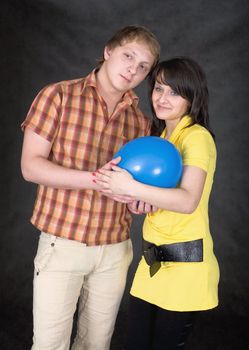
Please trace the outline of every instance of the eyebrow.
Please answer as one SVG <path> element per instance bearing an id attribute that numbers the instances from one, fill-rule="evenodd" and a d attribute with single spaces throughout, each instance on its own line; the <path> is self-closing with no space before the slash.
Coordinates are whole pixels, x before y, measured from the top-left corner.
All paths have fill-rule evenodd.
<path id="1" fill-rule="evenodd" d="M 129 48 L 126 49 L 130 50 L 135 56 L 137 56 L 136 52 Z M 151 62 L 145 61 L 140 62 L 145 64 L 150 65 L 150 63 Z"/>

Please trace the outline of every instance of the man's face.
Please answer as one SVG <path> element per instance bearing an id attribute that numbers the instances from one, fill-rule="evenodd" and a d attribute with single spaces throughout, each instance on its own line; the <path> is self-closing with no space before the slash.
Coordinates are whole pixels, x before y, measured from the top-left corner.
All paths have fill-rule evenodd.
<path id="1" fill-rule="evenodd" d="M 106 46 L 104 53 L 105 62 L 103 67 L 105 71 L 108 82 L 115 90 L 120 92 L 124 92 L 135 87 L 141 83 L 146 77 L 150 70 L 154 62 L 154 57 L 145 43 L 133 41 L 134 42 L 128 42 L 120 46 L 110 49 Z"/>

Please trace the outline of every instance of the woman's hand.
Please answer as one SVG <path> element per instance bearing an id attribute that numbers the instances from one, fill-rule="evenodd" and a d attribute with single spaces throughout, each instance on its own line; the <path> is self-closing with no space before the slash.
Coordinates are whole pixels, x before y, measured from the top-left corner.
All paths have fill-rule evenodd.
<path id="1" fill-rule="evenodd" d="M 102 190 L 100 191 L 105 194 L 122 195 L 120 196 L 127 195 L 132 197 L 132 190 L 136 182 L 131 175 L 125 170 L 117 166 L 112 161 L 110 164 L 112 170 L 107 170 L 106 171 L 107 167 L 99 169 L 96 173 L 96 183 L 101 186 Z"/>
<path id="2" fill-rule="evenodd" d="M 98 169 L 96 172 L 92 173 L 93 177 L 93 181 L 99 186 L 99 191 L 104 195 L 114 200 L 119 202 L 128 204 L 132 202 L 133 200 L 133 198 L 131 196 L 127 195 L 118 195 L 111 193 L 106 192 L 104 186 L 103 188 L 103 184 L 105 183 L 98 179 L 103 172 L 106 171 L 112 171 L 112 167 L 119 163 L 121 159 L 121 157 L 116 157 L 118 158 L 113 159 L 109 162 L 105 164 L 102 168 Z"/>

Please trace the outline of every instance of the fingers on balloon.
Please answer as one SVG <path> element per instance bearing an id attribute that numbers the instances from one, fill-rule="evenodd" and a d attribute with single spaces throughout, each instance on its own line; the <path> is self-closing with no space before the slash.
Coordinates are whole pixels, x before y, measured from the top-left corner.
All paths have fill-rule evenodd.
<path id="1" fill-rule="evenodd" d="M 112 164 L 116 164 L 120 162 L 121 158 L 120 156 L 117 157 L 112 159 L 110 163 L 112 166 Z"/>

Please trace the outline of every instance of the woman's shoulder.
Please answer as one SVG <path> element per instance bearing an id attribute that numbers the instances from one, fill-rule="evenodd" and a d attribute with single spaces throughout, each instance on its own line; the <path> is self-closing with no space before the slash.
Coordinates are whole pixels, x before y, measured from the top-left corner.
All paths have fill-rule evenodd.
<path id="1" fill-rule="evenodd" d="M 213 144 L 214 144 L 214 141 L 213 137 L 209 131 L 203 126 L 199 124 L 195 124 L 184 128 L 181 133 L 180 138 L 183 140 L 181 141 L 186 141 L 190 142 L 196 140 L 206 142 Z"/>
<path id="2" fill-rule="evenodd" d="M 201 158 L 202 157 L 209 157 L 216 158 L 216 146 L 213 138 L 210 132 L 204 127 L 198 124 L 193 125 L 185 128 L 180 136 L 178 141 L 178 145 L 180 152 L 184 155 L 188 154 L 188 155 L 192 154 L 196 155 Z"/>
<path id="3" fill-rule="evenodd" d="M 196 133 L 201 133 L 207 136 L 209 135 L 211 136 L 210 132 L 203 126 L 199 124 L 195 123 L 195 124 L 188 126 L 185 128 L 184 127 L 184 131 L 188 134 L 192 134 L 192 135 Z"/>

